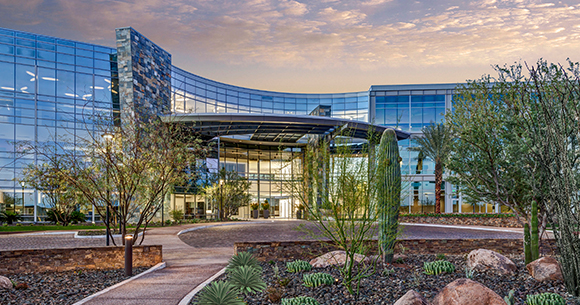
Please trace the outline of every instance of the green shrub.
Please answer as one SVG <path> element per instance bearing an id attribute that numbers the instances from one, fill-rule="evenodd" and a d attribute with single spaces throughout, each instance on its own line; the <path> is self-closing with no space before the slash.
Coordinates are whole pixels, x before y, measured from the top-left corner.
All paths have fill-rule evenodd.
<path id="1" fill-rule="evenodd" d="M 251 253 L 247 252 L 241 252 L 231 257 L 233 258 L 229 260 L 226 270 L 226 272 L 230 272 L 234 270 L 235 268 L 245 266 L 249 266 L 258 270 L 261 271 L 262 269 L 259 264 L 257 260 Z"/>
<path id="2" fill-rule="evenodd" d="M 7 211 L 0 213 L 0 221 L 5 222 L 8 224 L 13 224 L 13 222 L 20 220 L 22 220 L 22 218 L 19 213 L 11 211 Z"/>
<path id="3" fill-rule="evenodd" d="M 436 217 L 443 218 L 447 217 L 470 218 L 506 218 L 515 217 L 515 215 L 513 214 L 467 214 L 469 213 L 461 214 L 440 214 L 430 213 L 427 213 L 423 214 L 401 214 L 401 217 Z"/>
<path id="4" fill-rule="evenodd" d="M 564 298 L 558 294 L 546 292 L 546 293 L 537 294 L 533 295 L 527 295 L 525 304 L 530 305 L 566 305 L 566 302 Z"/>
<path id="5" fill-rule="evenodd" d="M 287 298 L 289 299 L 283 298 L 281 301 L 281 305 L 320 305 L 318 301 L 315 299 L 310 297 L 302 296 L 298 296 L 300 297 L 291 298 Z"/>
<path id="6" fill-rule="evenodd" d="M 230 283 L 244 293 L 253 293 L 260 292 L 266 289 L 266 284 L 262 279 L 260 275 L 260 271 L 252 266 L 241 266 L 235 268 L 229 273 L 229 277 Z"/>
<path id="7" fill-rule="evenodd" d="M 286 263 L 286 268 L 288 272 L 292 272 L 292 273 L 296 272 L 305 271 L 309 271 L 313 268 L 312 267 L 309 262 L 304 261 L 300 260 L 296 260 L 296 261 Z"/>
<path id="8" fill-rule="evenodd" d="M 180 222 L 184 217 L 184 212 L 181 210 L 173 210 L 169 212 L 174 222 Z"/>
<path id="9" fill-rule="evenodd" d="M 437 254 L 436 256 L 437 260 L 445 260 L 446 256 L 443 254 Z"/>
<path id="10" fill-rule="evenodd" d="M 85 214 L 84 214 L 79 211 L 73 211 L 70 216 L 71 217 L 70 219 L 71 223 L 75 224 L 80 223 L 86 222 L 86 219 Z"/>
<path id="11" fill-rule="evenodd" d="M 447 261 L 439 260 L 440 261 L 430 262 L 425 262 L 424 265 L 424 273 L 430 275 L 438 275 L 442 273 L 453 273 L 455 270 L 455 266 L 451 263 Z"/>
<path id="12" fill-rule="evenodd" d="M 217 281 L 219 282 L 214 282 L 204 288 L 200 293 L 198 300 L 195 304 L 202 305 L 241 305 L 245 304 L 242 299 L 239 298 L 238 294 L 239 290 L 227 281 Z"/>
<path id="13" fill-rule="evenodd" d="M 309 287 L 317 287 L 323 285 L 332 285 L 335 281 L 335 280 L 330 274 L 324 273 L 320 272 L 322 273 L 307 274 L 303 275 L 304 286 Z"/>

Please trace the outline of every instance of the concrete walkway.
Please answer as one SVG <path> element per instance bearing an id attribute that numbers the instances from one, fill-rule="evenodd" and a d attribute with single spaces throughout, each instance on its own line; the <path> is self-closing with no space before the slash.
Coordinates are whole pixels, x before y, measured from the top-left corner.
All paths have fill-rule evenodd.
<path id="1" fill-rule="evenodd" d="M 179 231 L 189 228 L 203 226 L 208 224 L 196 224 L 152 229 L 146 237 L 143 244 L 163 246 L 163 260 L 168 264 L 166 268 L 145 275 L 137 279 L 92 299 L 84 304 L 89 305 L 119 305 L 126 304 L 175 305 L 179 303 L 181 299 L 197 286 L 226 266 L 228 260 L 233 254 L 233 247 L 219 247 L 195 249 L 182 242 L 177 235 Z"/>

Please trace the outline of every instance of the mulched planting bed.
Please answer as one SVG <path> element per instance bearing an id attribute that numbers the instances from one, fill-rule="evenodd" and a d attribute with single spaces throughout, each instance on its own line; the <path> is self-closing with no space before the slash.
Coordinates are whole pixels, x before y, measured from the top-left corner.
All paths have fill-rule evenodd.
<path id="1" fill-rule="evenodd" d="M 0 289 L 0 304 L 7 305 L 42 304 L 51 305 L 72 304 L 80 300 L 106 288 L 129 278 L 124 275 L 124 269 L 116 270 L 92 270 L 57 272 L 31 273 L 12 275 L 7 277 L 16 283 L 27 283 L 28 289 L 18 290 L 14 289 L 9 291 Z M 133 275 L 137 275 L 149 268 L 133 268 Z"/>
<path id="2" fill-rule="evenodd" d="M 324 268 L 313 268 L 310 272 L 286 273 L 285 262 L 262 263 L 263 273 L 263 279 L 269 287 L 274 287 L 282 293 L 282 298 L 289 298 L 299 296 L 309 296 L 314 298 L 321 304 L 385 304 L 392 305 L 409 290 L 413 289 L 423 295 L 428 301 L 432 301 L 435 295 L 445 286 L 456 279 L 465 278 L 466 260 L 464 256 L 454 255 L 448 255 L 444 258 L 455 265 L 456 269 L 455 273 L 449 274 L 441 274 L 437 276 L 423 274 L 423 263 L 438 260 L 435 255 L 409 255 L 403 264 L 398 264 L 383 266 L 379 264 L 374 275 L 361 281 L 359 297 L 351 296 L 341 282 L 342 277 L 337 269 L 332 267 Z M 515 298 L 516 304 L 524 304 L 526 295 L 547 292 L 557 293 L 566 298 L 568 304 L 576 304 L 573 297 L 567 294 L 563 282 L 559 281 L 538 282 L 530 276 L 524 265 L 523 258 L 519 256 L 507 256 L 517 264 L 517 271 L 512 275 L 500 275 L 490 271 L 475 273 L 472 279 L 484 285 L 494 291 L 502 297 L 506 296 L 511 289 L 515 289 Z M 302 279 L 303 274 L 325 272 L 340 280 L 331 286 L 320 286 L 316 288 L 304 287 Z M 266 292 L 243 297 L 248 304 L 278 304 L 281 302 L 274 303 L 269 300 Z M 273 271 L 273 263 L 279 267 L 280 277 L 289 279 L 288 283 L 284 288 L 278 284 Z M 217 280 L 225 280 L 227 275 L 223 275 Z"/>

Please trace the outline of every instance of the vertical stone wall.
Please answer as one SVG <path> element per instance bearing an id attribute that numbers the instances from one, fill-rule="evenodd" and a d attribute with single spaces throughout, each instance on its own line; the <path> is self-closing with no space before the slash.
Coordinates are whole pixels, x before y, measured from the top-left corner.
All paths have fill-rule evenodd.
<path id="1" fill-rule="evenodd" d="M 53 249 L 16 250 L 10 251 L 0 251 L 0 274 L 4 275 L 31 272 L 62 271 L 96 269 L 119 269 L 124 268 L 124 260 L 125 248 L 121 246 L 117 247 L 93 247 Z M 152 245 L 150 246 L 135 246 L 133 249 L 133 267 L 151 267 L 162 262 L 162 245 Z"/>
<path id="2" fill-rule="evenodd" d="M 171 55 L 148 39 L 133 29 L 131 27 L 116 29 L 117 58 L 119 74 L 119 91 L 121 114 L 121 119 L 128 115 L 133 116 L 137 114 L 157 114 L 169 112 L 171 104 L 170 100 L 171 94 Z"/>

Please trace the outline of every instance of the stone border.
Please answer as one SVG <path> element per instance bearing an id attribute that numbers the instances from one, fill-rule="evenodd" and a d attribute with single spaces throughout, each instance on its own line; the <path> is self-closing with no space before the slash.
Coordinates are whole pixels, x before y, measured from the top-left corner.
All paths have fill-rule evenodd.
<path id="1" fill-rule="evenodd" d="M 75 231 L 74 238 L 84 239 L 82 238 L 106 238 L 106 235 L 90 235 L 84 236 L 78 235 L 78 230 L 76 233 Z M 115 234 L 110 236 L 112 236 L 112 238 L 120 238 L 123 236 L 120 234 Z M 137 237 L 138 238 L 144 233 L 140 231 Z"/>
<path id="2" fill-rule="evenodd" d="M 204 288 L 210 283 L 220 276 L 225 273 L 226 268 L 223 268 L 215 274 L 202 283 L 197 286 L 181 300 L 178 304 L 179 305 L 188 305 L 196 294 Z M 78 304 L 74 304 L 72 305 L 76 305 Z"/>
<path id="3" fill-rule="evenodd" d="M 147 274 L 155 271 L 160 270 L 166 267 L 166 262 L 162 262 L 141 273 L 121 282 L 114 285 L 106 288 L 81 300 L 71 305 L 81 305 L 99 296 L 125 284 L 126 284 Z"/>
<path id="4" fill-rule="evenodd" d="M 447 228 L 468 229 L 472 230 L 493 231 L 499 232 L 518 233 L 523 234 L 523 231 L 519 230 L 516 230 L 519 228 L 507 229 L 489 228 L 482 227 L 466 226 L 451 225 L 443 224 L 420 223 L 412 223 L 404 222 L 399 224 L 409 226 L 419 226 L 436 227 Z"/>

